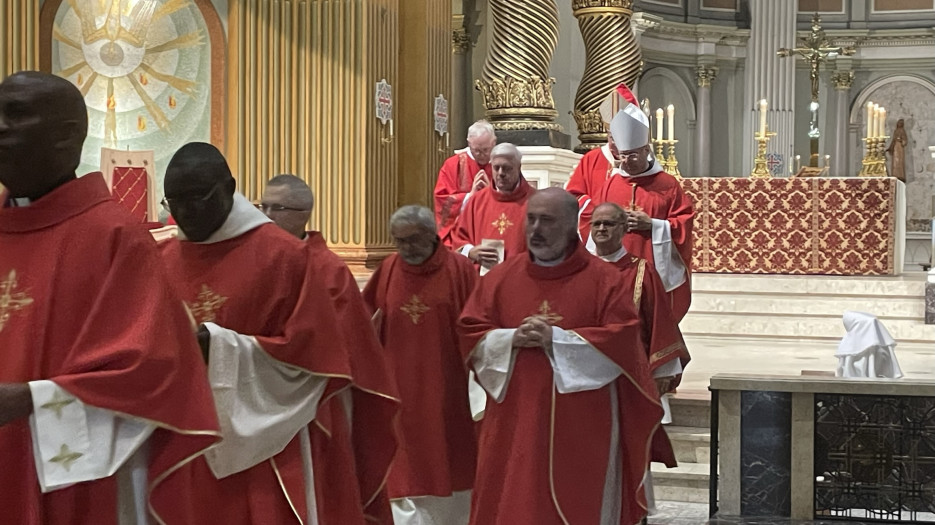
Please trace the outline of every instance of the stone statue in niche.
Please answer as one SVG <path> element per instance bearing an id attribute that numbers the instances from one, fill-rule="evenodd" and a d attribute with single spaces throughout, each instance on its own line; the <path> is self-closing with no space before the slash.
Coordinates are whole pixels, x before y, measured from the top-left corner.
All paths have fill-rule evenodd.
<path id="1" fill-rule="evenodd" d="M 905 153 L 908 142 L 908 137 L 905 128 L 904 119 L 899 119 L 893 133 L 891 142 L 886 152 L 892 156 L 890 174 L 902 181 L 906 183 L 905 168 Z"/>

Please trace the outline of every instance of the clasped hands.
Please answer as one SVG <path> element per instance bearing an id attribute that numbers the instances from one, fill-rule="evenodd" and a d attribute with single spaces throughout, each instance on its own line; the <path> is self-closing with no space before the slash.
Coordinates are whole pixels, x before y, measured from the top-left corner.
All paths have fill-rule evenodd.
<path id="1" fill-rule="evenodd" d="M 512 341 L 513 348 L 536 347 L 541 347 L 547 352 L 551 352 L 552 346 L 553 328 L 542 316 L 531 316 L 524 319 L 523 323 L 516 329 Z"/>
<path id="2" fill-rule="evenodd" d="M 628 210 L 627 215 L 627 231 L 652 230 L 652 219 L 645 211 L 632 211 Z"/>

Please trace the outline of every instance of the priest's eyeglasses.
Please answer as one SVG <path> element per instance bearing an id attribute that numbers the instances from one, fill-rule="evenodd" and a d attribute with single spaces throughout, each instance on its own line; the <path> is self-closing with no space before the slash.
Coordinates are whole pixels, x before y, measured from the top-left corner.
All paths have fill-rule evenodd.
<path id="1" fill-rule="evenodd" d="M 208 194 L 203 197 L 185 198 L 173 198 L 171 199 L 167 197 L 163 198 L 160 204 L 170 215 L 172 212 L 171 208 L 173 205 L 177 207 L 180 205 L 185 206 L 189 206 L 197 208 L 204 208 L 211 199 L 217 192 L 222 183 L 214 185 Z"/>
<path id="2" fill-rule="evenodd" d="M 609 229 L 625 224 L 624 223 L 615 221 L 611 221 L 597 220 L 599 221 L 594 221 L 590 223 L 592 229 L 606 228 Z"/>
<path id="3" fill-rule="evenodd" d="M 305 209 L 289 207 L 278 204 L 273 204 L 260 203 L 256 204 L 257 209 L 258 209 L 264 213 L 277 212 L 290 211 L 303 212 L 307 212 L 310 210 Z"/>

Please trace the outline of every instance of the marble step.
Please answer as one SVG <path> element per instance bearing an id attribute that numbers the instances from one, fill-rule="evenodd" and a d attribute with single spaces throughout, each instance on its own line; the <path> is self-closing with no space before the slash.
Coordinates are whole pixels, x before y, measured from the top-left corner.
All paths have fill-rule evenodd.
<path id="1" fill-rule="evenodd" d="M 672 421 L 670 428 L 686 427 L 693 428 L 710 428 L 710 393 L 705 390 L 699 390 L 695 391 L 680 389 L 678 393 L 669 398 Z M 687 373 L 691 372 L 692 368 L 688 368 Z M 684 376 L 683 382 L 688 378 Z"/>
<path id="2" fill-rule="evenodd" d="M 704 292 L 693 290 L 691 309 L 688 314 L 763 314 L 793 316 L 816 316 L 840 318 L 845 310 L 854 310 L 872 313 L 882 319 L 906 319 L 924 321 L 924 299 L 920 297 L 892 296 L 863 296 L 772 294 L 746 293 L 735 291 L 712 291 Z"/>
<path id="3" fill-rule="evenodd" d="M 703 274 L 697 273 L 692 275 L 692 292 L 724 292 L 791 295 L 800 294 L 843 296 L 888 297 L 898 296 L 924 298 L 925 273 L 913 272 L 896 277 L 858 277 L 812 276 L 758 275 L 732 274 Z"/>
<path id="4" fill-rule="evenodd" d="M 694 312 L 687 315 L 679 325 L 685 336 L 698 335 L 724 337 L 797 339 L 805 341 L 839 340 L 845 332 L 840 315 L 835 314 L 803 316 L 781 316 L 767 313 L 759 314 L 728 314 L 716 312 Z M 884 324 L 897 341 L 902 342 L 935 343 L 935 325 L 925 325 L 922 320 L 912 319 L 884 319 Z"/>
<path id="5" fill-rule="evenodd" d="M 698 427 L 685 427 L 670 425 L 666 425 L 665 430 L 673 447 L 677 461 L 681 464 L 688 463 L 709 463 L 710 459 L 710 429 Z"/>
<path id="6" fill-rule="evenodd" d="M 708 503 L 710 470 L 709 464 L 695 463 L 684 463 L 673 469 L 668 469 L 664 465 L 653 463 L 651 468 L 653 479 L 654 494 L 656 500 L 697 503 Z"/>

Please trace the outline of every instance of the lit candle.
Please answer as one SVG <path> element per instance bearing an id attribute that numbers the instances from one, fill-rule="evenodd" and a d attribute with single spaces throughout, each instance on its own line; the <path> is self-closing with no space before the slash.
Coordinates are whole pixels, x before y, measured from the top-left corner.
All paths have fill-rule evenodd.
<path id="1" fill-rule="evenodd" d="M 658 108 L 655 113 L 656 123 L 656 138 L 659 142 L 663 140 L 663 124 L 664 112 L 662 108 Z"/>
<path id="2" fill-rule="evenodd" d="M 880 119 L 880 107 L 878 104 L 874 104 L 874 118 L 873 137 L 879 137 Z"/>
<path id="3" fill-rule="evenodd" d="M 826 168 L 830 168 L 830 160 L 831 156 L 829 155 L 825 155 L 824 158 L 824 167 Z"/>
<path id="4" fill-rule="evenodd" d="M 801 155 L 796 155 L 795 158 L 795 171 L 797 174 L 800 169 L 800 167 Z"/>
<path id="5" fill-rule="evenodd" d="M 760 119 L 759 124 L 759 132 L 760 136 L 765 137 L 767 124 L 767 114 L 768 104 L 765 98 L 759 101 L 759 115 Z"/>
<path id="6" fill-rule="evenodd" d="M 872 137 L 874 129 L 873 127 L 874 123 L 874 103 L 868 100 L 866 108 L 866 138 Z"/>
<path id="7" fill-rule="evenodd" d="M 879 131 L 878 136 L 882 137 L 886 135 L 886 111 L 885 107 L 881 107 L 880 110 Z"/>
<path id="8" fill-rule="evenodd" d="M 668 135 L 668 140 L 674 140 L 674 113 L 675 109 L 673 104 L 669 104 L 666 109 L 667 111 Z"/>

